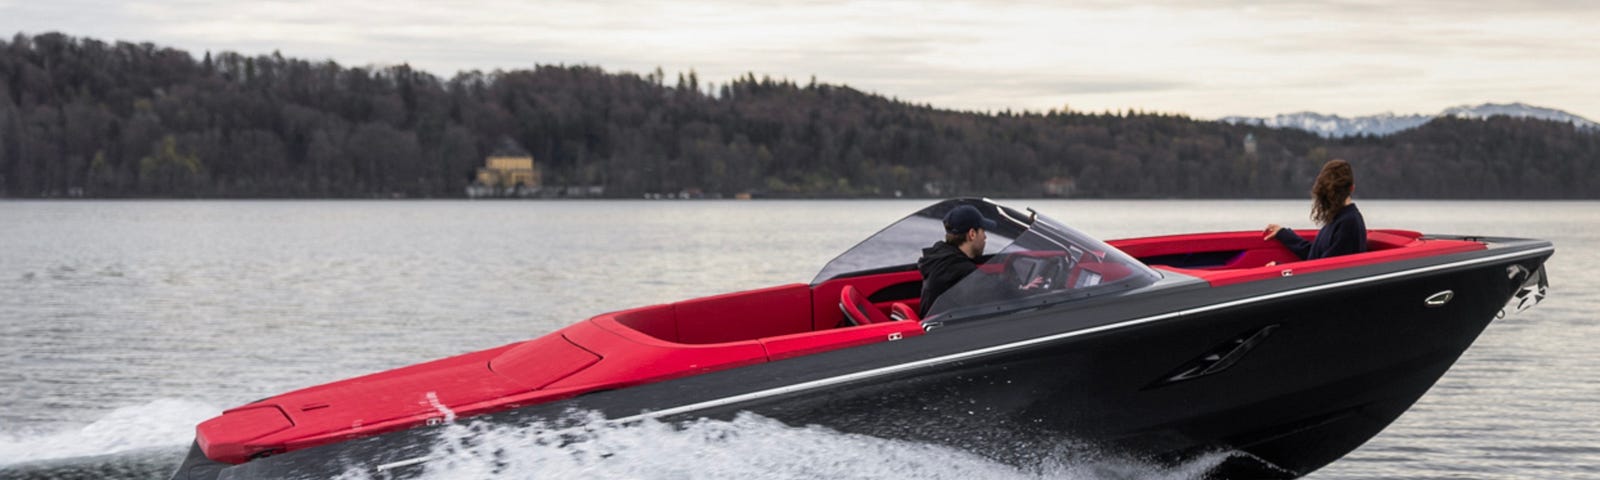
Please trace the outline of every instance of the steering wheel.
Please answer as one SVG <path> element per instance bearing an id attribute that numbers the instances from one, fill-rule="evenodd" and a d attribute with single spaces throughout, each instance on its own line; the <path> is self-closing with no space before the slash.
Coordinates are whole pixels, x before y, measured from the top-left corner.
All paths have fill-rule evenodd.
<path id="1" fill-rule="evenodd" d="M 1018 289 L 1029 290 L 1045 290 L 1065 288 L 1066 278 L 1070 271 L 1069 262 L 1065 257 L 1057 256 L 1042 259 L 1028 272 L 1027 277 L 1018 285 Z"/>

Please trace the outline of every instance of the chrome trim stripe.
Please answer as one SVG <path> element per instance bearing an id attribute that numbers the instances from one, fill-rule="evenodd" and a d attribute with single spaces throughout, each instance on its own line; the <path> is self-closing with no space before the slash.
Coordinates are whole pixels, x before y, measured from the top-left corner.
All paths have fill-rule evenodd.
<path id="1" fill-rule="evenodd" d="M 1486 257 L 1430 266 L 1303 288 L 1204 306 L 1111 324 L 1031 339 L 943 356 L 764 390 L 634 415 L 613 420 L 607 423 L 625 423 L 668 416 L 768 397 L 788 394 L 902 372 L 940 363 L 965 360 L 1068 338 L 1166 320 L 1174 318 L 1324 290 L 1477 264 L 1488 263 L 1554 251 L 1554 245 L 1533 250 L 1526 250 Z"/>
<path id="2" fill-rule="evenodd" d="M 1079 330 L 907 363 L 717 399 L 605 421 L 602 425 L 615 425 L 668 416 L 768 397 L 787 394 L 901 372 L 939 363 L 969 359 L 1077 336 L 1160 321 L 1174 318 L 1307 293 L 1390 279 L 1409 275 L 1540 254 L 1554 251 L 1554 245 L 1538 249 L 1514 252 L 1487 257 L 1431 266 L 1291 290 L 1255 297 L 1220 303 Z M 430 455 L 379 465 L 375 468 L 378 472 L 427 462 L 434 458 Z"/>

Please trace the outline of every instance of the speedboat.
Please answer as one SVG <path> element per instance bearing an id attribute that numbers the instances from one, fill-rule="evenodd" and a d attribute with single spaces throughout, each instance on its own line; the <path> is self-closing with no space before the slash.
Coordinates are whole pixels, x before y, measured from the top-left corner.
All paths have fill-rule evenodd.
<path id="1" fill-rule="evenodd" d="M 373 478 L 404 478 L 426 471 L 445 428 L 475 421 L 493 425 L 557 425 L 577 411 L 600 423 L 679 422 L 752 413 L 794 425 L 818 425 L 840 431 L 958 447 L 1003 461 L 1026 462 L 1068 442 L 1161 463 L 1226 453 L 1210 477 L 1295 478 L 1341 458 L 1385 428 L 1429 389 L 1494 319 L 1532 307 L 1547 294 L 1544 264 L 1555 248 L 1543 240 L 1419 234 L 1401 230 L 1371 230 L 1365 253 L 1305 261 L 1257 232 L 1199 233 L 1101 242 L 1031 209 L 1019 210 L 980 198 L 939 201 L 890 225 L 829 262 L 809 284 L 783 285 L 602 314 L 532 340 L 299 390 L 236 407 L 198 425 L 194 444 L 173 479 L 325 478 L 353 472 Z M 922 247 L 943 238 L 942 217 L 965 204 L 997 223 L 976 270 L 923 310 L 917 261 Z"/>

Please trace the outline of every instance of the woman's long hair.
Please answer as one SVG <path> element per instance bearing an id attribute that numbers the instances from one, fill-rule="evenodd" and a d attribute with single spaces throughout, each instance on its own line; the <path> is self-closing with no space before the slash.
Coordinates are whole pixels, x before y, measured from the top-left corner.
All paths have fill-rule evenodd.
<path id="1" fill-rule="evenodd" d="M 1315 180 L 1311 193 L 1313 200 L 1311 217 L 1318 225 L 1325 225 L 1332 221 L 1333 217 L 1345 206 L 1345 201 L 1351 196 L 1353 185 L 1353 169 L 1347 161 L 1340 159 L 1334 159 L 1325 163 Z"/>

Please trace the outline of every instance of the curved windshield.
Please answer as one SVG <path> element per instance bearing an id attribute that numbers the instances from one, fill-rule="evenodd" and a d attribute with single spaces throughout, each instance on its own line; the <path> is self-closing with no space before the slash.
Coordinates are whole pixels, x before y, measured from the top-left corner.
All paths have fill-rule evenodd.
<path id="1" fill-rule="evenodd" d="M 963 204 L 977 207 L 984 217 L 998 223 L 995 230 L 986 232 L 989 237 L 985 254 L 994 254 L 1027 230 L 1030 216 L 982 199 L 962 198 L 942 201 L 910 215 L 883 229 L 850 249 L 825 265 L 811 283 L 815 285 L 830 279 L 890 271 L 914 269 L 923 248 L 930 246 L 944 238 L 943 217 L 951 210 Z"/>
<path id="2" fill-rule="evenodd" d="M 928 310 L 927 318 L 940 322 L 963 318 L 969 318 L 1072 300 L 1149 285 L 1159 279 L 1158 273 L 1117 249 L 1046 217 L 1038 216 L 1028 230 L 937 299 Z"/>

